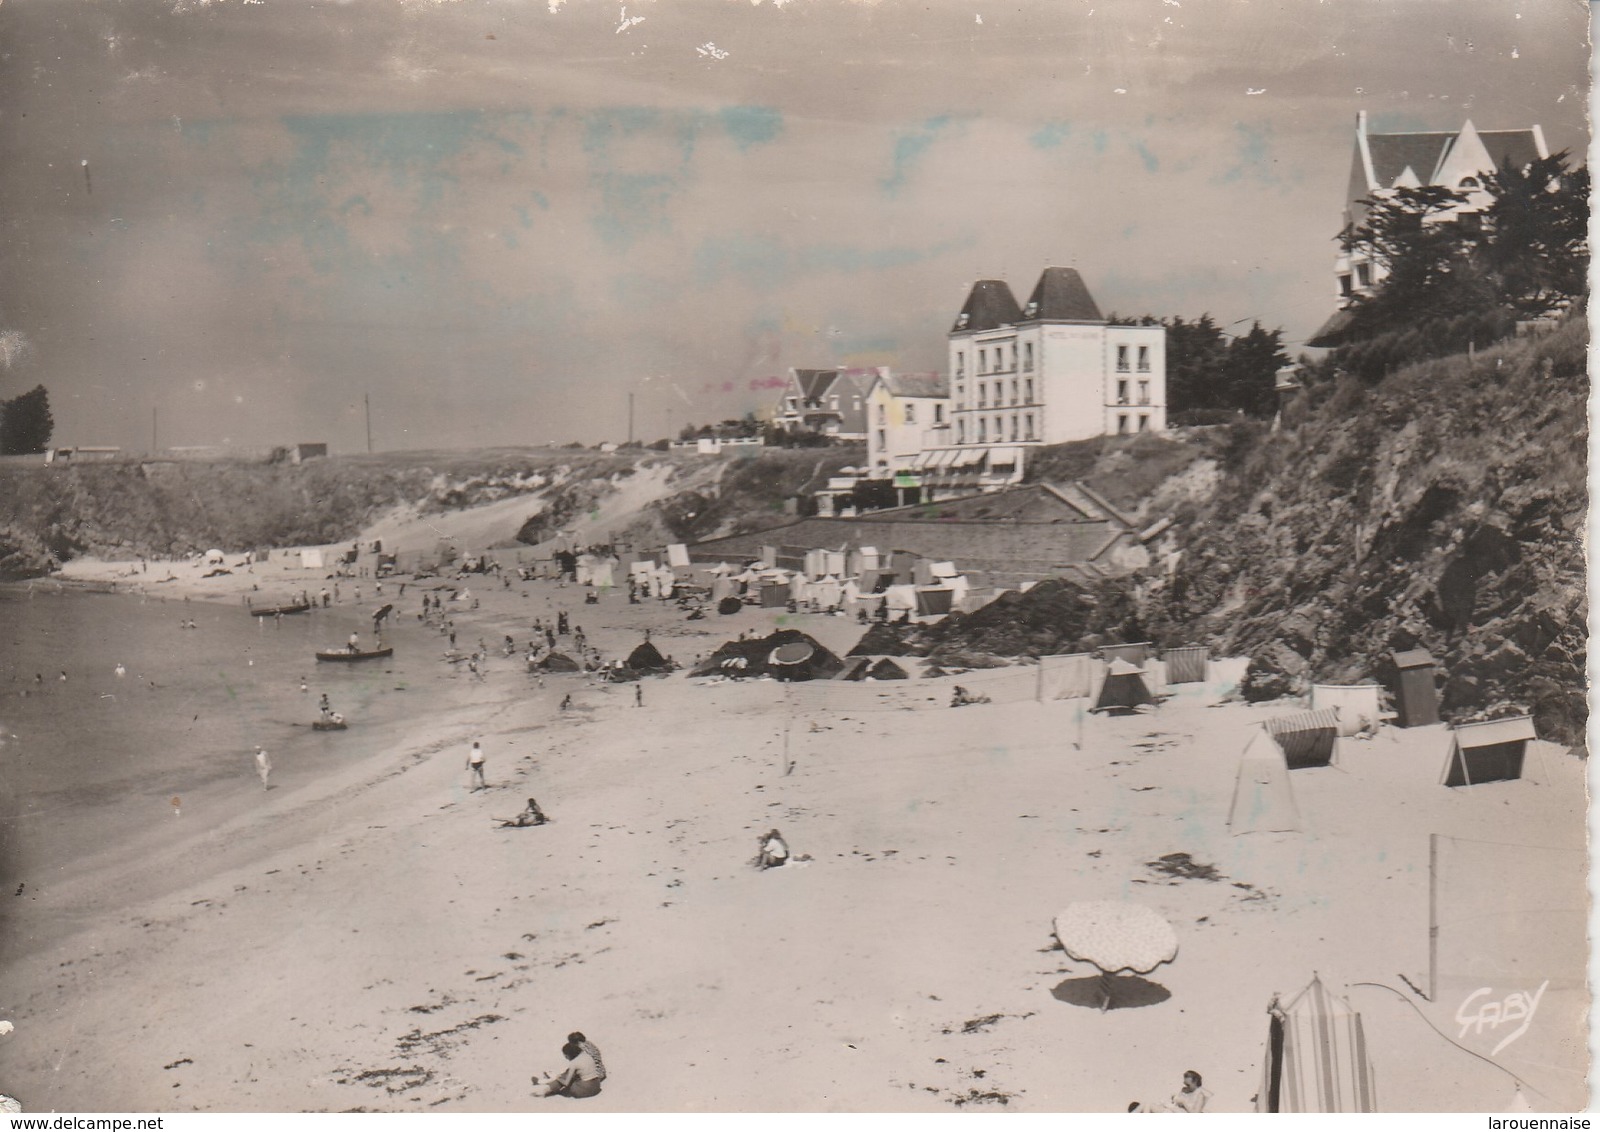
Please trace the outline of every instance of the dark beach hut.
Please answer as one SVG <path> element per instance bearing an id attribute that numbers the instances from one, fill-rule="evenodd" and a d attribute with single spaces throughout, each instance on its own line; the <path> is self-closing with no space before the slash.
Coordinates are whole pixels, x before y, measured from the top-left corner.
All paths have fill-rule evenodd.
<path id="1" fill-rule="evenodd" d="M 1396 723 L 1403 728 L 1423 726 L 1439 722 L 1438 707 L 1438 695 L 1435 678 L 1437 663 L 1426 650 L 1419 649 L 1393 652 L 1392 659 L 1396 670 L 1395 681 L 1395 693 L 1397 709 Z"/>
<path id="2" fill-rule="evenodd" d="M 834 678 L 839 680 L 860 681 L 866 679 L 873 663 L 870 657 L 848 657 L 845 662 L 845 666 Z"/>
<path id="3" fill-rule="evenodd" d="M 1092 711 L 1130 711 L 1136 707 L 1157 702 L 1144 679 L 1144 668 L 1120 659 L 1109 662 L 1104 680 Z"/>
<path id="4" fill-rule="evenodd" d="M 580 672 L 580 667 L 575 660 L 563 653 L 557 652 L 550 652 L 538 662 L 539 666 L 548 672 Z"/>
<path id="5" fill-rule="evenodd" d="M 670 671 L 672 666 L 651 642 L 645 641 L 629 654 L 625 662 L 627 667 L 641 674 L 651 674 Z"/>
<path id="6" fill-rule="evenodd" d="M 1264 720 L 1265 728 L 1283 750 L 1288 768 L 1293 769 L 1324 766 L 1332 764 L 1338 730 L 1339 716 L 1332 708 Z"/>
<path id="7" fill-rule="evenodd" d="M 760 595 L 760 603 L 763 608 L 782 608 L 786 606 L 789 598 L 789 585 L 781 583 L 766 583 L 761 586 Z"/>
<path id="8" fill-rule="evenodd" d="M 844 662 L 819 642 L 799 630 L 781 630 L 764 638 L 726 642 L 691 671 L 691 676 L 723 675 L 736 678 L 769 675 L 782 679 L 796 680 L 829 679 L 844 668 Z M 782 647 L 793 644 L 805 645 L 810 651 L 802 658 L 797 649 L 776 657 Z"/>
<path id="9" fill-rule="evenodd" d="M 1527 741 L 1537 737 L 1531 717 L 1517 717 L 1472 724 L 1465 724 L 1455 728 L 1442 780 L 1445 786 L 1469 786 L 1495 781 L 1521 779 Z"/>
<path id="10" fill-rule="evenodd" d="M 1102 654 L 1106 661 L 1122 660 L 1136 666 L 1143 666 L 1150 657 L 1150 642 L 1124 644 L 1109 644 L 1102 646 Z"/>
<path id="11" fill-rule="evenodd" d="M 1184 646 L 1164 650 L 1162 656 L 1166 669 L 1166 680 L 1167 684 L 1197 683 L 1206 681 L 1209 650 L 1204 646 Z"/>
<path id="12" fill-rule="evenodd" d="M 916 590 L 917 613 L 921 615 L 938 615 L 947 614 L 951 611 L 954 591 L 947 588 L 926 588 Z"/>

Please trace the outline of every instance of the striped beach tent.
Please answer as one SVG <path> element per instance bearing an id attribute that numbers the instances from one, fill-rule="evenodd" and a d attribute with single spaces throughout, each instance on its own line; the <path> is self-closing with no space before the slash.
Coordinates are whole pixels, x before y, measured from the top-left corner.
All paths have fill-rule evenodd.
<path id="1" fill-rule="evenodd" d="M 1338 731 L 1339 716 L 1332 708 L 1264 720 L 1264 726 L 1282 748 L 1289 768 L 1296 769 L 1331 765 L 1333 759 Z"/>
<path id="2" fill-rule="evenodd" d="M 1209 649 L 1205 646 L 1184 646 L 1163 650 L 1162 657 L 1167 669 L 1167 683 L 1172 684 L 1205 682 L 1207 674 L 1207 663 L 1209 659 Z"/>
<path id="3" fill-rule="evenodd" d="M 1376 1112 L 1374 1075 L 1360 1016 L 1344 999 L 1330 994 L 1315 975 L 1310 985 L 1285 1006 L 1275 996 L 1269 1007 L 1269 1034 L 1262 1086 L 1256 1098 L 1257 1111 L 1311 1113 Z"/>

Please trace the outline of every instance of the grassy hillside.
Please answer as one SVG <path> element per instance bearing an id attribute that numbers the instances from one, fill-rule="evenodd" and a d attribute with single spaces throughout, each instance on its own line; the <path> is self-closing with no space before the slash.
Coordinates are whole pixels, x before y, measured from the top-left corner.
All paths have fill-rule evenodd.
<path id="1" fill-rule="evenodd" d="M 240 460 L 130 461 L 45 467 L 38 459 L 0 461 L 0 579 L 44 574 L 52 558 L 60 562 L 82 555 L 118 558 L 173 556 L 219 547 L 232 552 L 254 547 L 312 545 L 347 541 L 396 505 L 412 505 L 424 513 L 446 511 L 520 495 L 536 496 L 543 507 L 518 535 L 534 544 L 611 494 L 640 468 L 664 466 L 681 490 L 662 499 L 620 537 L 645 545 L 754 528 L 782 520 L 784 500 L 812 479 L 863 459 L 859 447 L 802 450 L 763 449 L 720 456 L 641 450 L 607 453 L 578 449 L 513 449 L 464 452 L 408 452 L 324 458 L 296 465 Z"/>

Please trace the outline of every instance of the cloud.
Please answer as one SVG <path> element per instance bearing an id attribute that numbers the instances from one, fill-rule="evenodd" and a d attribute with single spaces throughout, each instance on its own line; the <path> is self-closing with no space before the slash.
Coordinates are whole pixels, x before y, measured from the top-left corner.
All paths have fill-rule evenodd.
<path id="1" fill-rule="evenodd" d="M 894 143 L 891 173 L 880 182 L 887 195 L 894 196 L 904 184 L 911 170 L 936 139 L 952 122 L 951 116 L 947 114 L 927 119 L 920 128 L 898 134 Z"/>

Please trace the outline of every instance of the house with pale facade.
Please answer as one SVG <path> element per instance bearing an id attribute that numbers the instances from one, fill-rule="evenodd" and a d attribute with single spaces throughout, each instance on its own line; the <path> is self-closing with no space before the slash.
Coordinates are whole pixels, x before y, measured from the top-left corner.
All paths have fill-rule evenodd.
<path id="1" fill-rule="evenodd" d="M 867 439 L 866 397 L 872 384 L 880 375 L 888 372 L 887 367 L 855 368 L 838 367 L 830 369 L 790 369 L 787 381 L 772 411 L 771 418 L 774 424 L 791 431 L 802 431 L 826 435 L 842 441 L 861 441 Z"/>
<path id="2" fill-rule="evenodd" d="M 1483 188 L 1484 176 L 1505 165 L 1520 169 L 1550 155 L 1540 125 L 1524 129 L 1479 131 L 1469 119 L 1459 131 L 1383 133 L 1371 132 L 1365 110 L 1357 114 L 1354 150 L 1343 218 L 1345 231 L 1356 229 L 1364 222 L 1370 207 L 1364 201 L 1381 198 L 1396 189 L 1440 186 L 1468 194 L 1466 203 L 1435 218 L 1433 222 L 1456 221 L 1473 224 L 1494 198 Z M 1384 267 L 1358 251 L 1347 253 L 1341 250 L 1335 261 L 1335 278 L 1340 307 L 1373 290 L 1384 276 Z"/>
<path id="3" fill-rule="evenodd" d="M 885 369 L 873 382 L 867 398 L 868 471 L 871 478 L 882 479 L 911 470 L 924 449 L 948 444 L 950 394 L 947 376 L 936 373 L 898 373 Z"/>
<path id="4" fill-rule="evenodd" d="M 1025 304 L 1018 304 L 1006 281 L 977 280 L 947 336 L 951 397 L 949 431 L 924 449 L 914 465 L 927 498 L 944 498 L 1021 482 L 1026 449 L 1107 435 L 1126 435 L 1166 429 L 1166 363 L 1164 327 L 1113 325 L 1105 318 L 1076 268 L 1046 267 Z"/>

